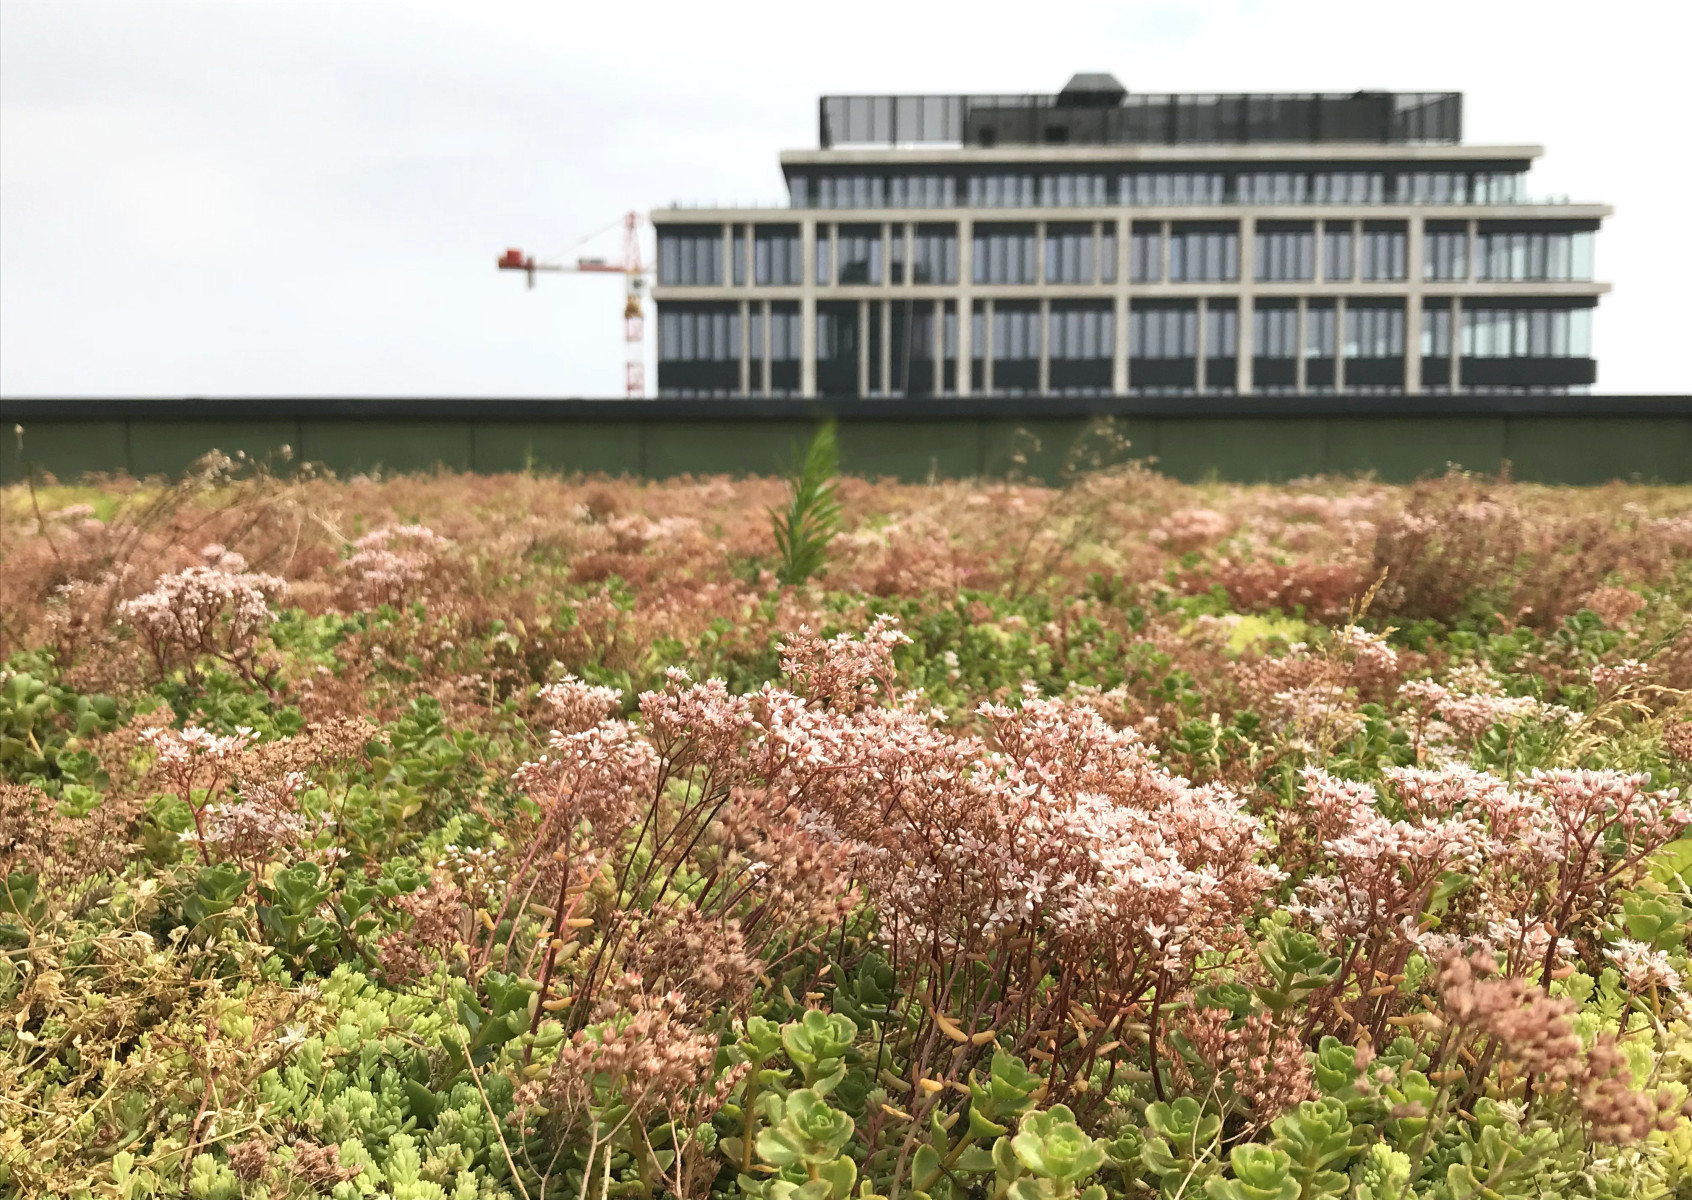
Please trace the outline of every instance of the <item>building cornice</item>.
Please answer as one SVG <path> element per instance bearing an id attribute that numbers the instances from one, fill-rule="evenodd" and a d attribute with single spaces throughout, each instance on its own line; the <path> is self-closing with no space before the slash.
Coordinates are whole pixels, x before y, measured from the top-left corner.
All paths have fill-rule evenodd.
<path id="1" fill-rule="evenodd" d="M 1205 163 L 1492 161 L 1527 162 L 1544 155 L 1540 145 L 1472 145 L 1437 143 L 1278 143 L 1175 144 L 1147 143 L 1124 145 L 1023 145 L 990 147 L 934 146 L 782 150 L 779 157 L 782 167 L 874 165 L 951 165 L 1003 163 L 1075 164 L 1192 162 Z"/>
<path id="2" fill-rule="evenodd" d="M 1237 220 L 1247 216 L 1260 220 L 1405 220 L 1416 217 L 1434 220 L 1602 220 L 1614 215 L 1611 205 L 1587 203 L 1433 204 L 1267 204 L 1235 203 L 1216 205 L 1161 205 L 1050 206 L 1023 208 L 972 206 L 910 208 L 726 207 L 697 208 L 673 206 L 652 210 L 649 215 L 654 224 L 700 224 L 746 222 L 791 222 L 808 219 L 826 222 L 955 222 L 1112 221 L 1124 215 L 1146 220 Z"/>

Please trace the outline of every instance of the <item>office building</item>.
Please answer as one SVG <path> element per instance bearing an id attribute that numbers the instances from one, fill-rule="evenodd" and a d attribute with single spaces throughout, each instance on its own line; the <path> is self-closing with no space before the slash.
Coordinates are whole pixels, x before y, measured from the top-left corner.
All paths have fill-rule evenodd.
<path id="1" fill-rule="evenodd" d="M 1108 74 L 1078 74 L 1056 95 L 823 96 L 818 147 L 780 155 L 789 203 L 782 208 L 665 208 L 651 214 L 658 236 L 657 323 L 660 396 L 881 396 L 1576 392 L 1595 383 L 1591 316 L 1607 285 L 1594 281 L 1594 236 L 1609 207 L 1532 198 L 1527 175 L 1540 146 L 1463 144 L 1460 93 L 1245 94 L 1131 94 Z"/>

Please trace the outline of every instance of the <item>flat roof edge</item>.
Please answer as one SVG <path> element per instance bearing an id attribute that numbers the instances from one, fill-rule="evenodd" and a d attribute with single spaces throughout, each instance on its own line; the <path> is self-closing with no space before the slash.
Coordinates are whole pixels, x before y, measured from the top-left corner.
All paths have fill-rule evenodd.
<path id="1" fill-rule="evenodd" d="M 721 420 L 781 421 L 806 420 L 832 415 L 848 420 L 974 420 L 1079 419 L 1109 416 L 1177 419 L 1358 417 L 1407 418 L 1548 417 L 1610 418 L 1637 417 L 1692 418 L 1692 394 L 1569 395 L 1401 394 L 1388 395 L 1228 396 L 1166 396 L 774 399 L 480 398 L 448 397 L 171 397 L 0 398 L 0 419 L 23 425 L 26 447 L 30 422 L 125 421 L 210 421 L 251 422 L 395 420 L 525 422 Z"/>

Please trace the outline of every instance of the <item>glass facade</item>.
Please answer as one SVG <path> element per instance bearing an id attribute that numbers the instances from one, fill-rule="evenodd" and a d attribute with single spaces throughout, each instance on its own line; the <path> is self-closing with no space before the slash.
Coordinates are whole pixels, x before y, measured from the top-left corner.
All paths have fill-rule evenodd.
<path id="1" fill-rule="evenodd" d="M 1239 234 L 1236 226 L 1177 226 L 1171 233 L 1169 248 L 1169 279 L 1174 282 L 1236 281 L 1239 276 Z"/>
<path id="2" fill-rule="evenodd" d="M 1196 307 L 1190 306 L 1166 306 L 1148 305 L 1130 309 L 1128 327 L 1128 351 L 1130 359 L 1160 360 L 1196 358 L 1198 351 L 1198 328 Z"/>
<path id="3" fill-rule="evenodd" d="M 1359 204 L 1384 202 L 1385 194 L 1385 176 L 1380 172 L 1354 171 L 1350 172 L 1320 172 L 1313 174 L 1310 189 L 1313 202 L 1319 204 Z"/>
<path id="4" fill-rule="evenodd" d="M 1064 224 L 1047 225 L 1045 271 L 1046 283 L 1091 284 L 1094 280 L 1094 239 L 1092 225 Z"/>
<path id="5" fill-rule="evenodd" d="M 1407 278 L 1408 235 L 1403 226 L 1384 226 L 1366 225 L 1362 233 L 1359 252 L 1361 278 L 1366 281 L 1400 281 Z"/>
<path id="6" fill-rule="evenodd" d="M 896 208 L 941 207 L 954 207 L 957 202 L 956 177 L 951 175 L 926 174 L 922 175 L 895 175 L 889 180 L 888 195 L 891 206 Z"/>
<path id="7" fill-rule="evenodd" d="M 1527 199 L 1522 169 L 1411 168 L 1342 170 L 1311 168 L 1262 170 L 1252 167 L 1207 170 L 1147 168 L 1107 175 L 1105 171 L 996 164 L 968 168 L 900 170 L 795 170 L 787 180 L 792 207 L 829 209 L 969 207 L 1012 208 L 1097 206 L 1170 207 L 1234 204 L 1270 205 L 1403 204 L 1452 205 L 1522 204 Z"/>
<path id="8" fill-rule="evenodd" d="M 1119 180 L 1118 203 L 1142 207 L 1220 204 L 1226 201 L 1226 175 L 1212 172 L 1145 172 L 1120 175 Z"/>
<path id="9" fill-rule="evenodd" d="M 1483 230 L 1478 236 L 1476 254 L 1477 278 L 1484 280 L 1521 281 L 1544 281 L 1591 280 L 1593 273 L 1593 233 L 1589 231 L 1552 232 L 1517 229 L 1506 231 Z"/>
<path id="10" fill-rule="evenodd" d="M 1310 304 L 1307 309 L 1306 318 L 1305 354 L 1307 358 L 1333 359 L 1336 355 L 1337 339 L 1337 310 L 1330 304 Z"/>
<path id="11" fill-rule="evenodd" d="M 842 285 L 859 284 L 878 284 L 882 283 L 883 251 L 882 227 L 878 225 L 841 225 L 837 233 L 838 275 L 837 282 Z"/>
<path id="12" fill-rule="evenodd" d="M 1400 307 L 1354 304 L 1346 306 L 1344 350 L 1347 359 L 1372 359 L 1401 357 L 1404 353 L 1404 310 Z"/>
<path id="13" fill-rule="evenodd" d="M 1064 173 L 1044 174 L 1039 178 L 1038 203 L 1042 206 L 1068 207 L 1081 206 L 1101 206 L 1110 203 L 1106 176 L 1102 173 Z"/>
<path id="14" fill-rule="evenodd" d="M 955 284 L 959 279 L 958 236 L 956 225 L 919 225 L 915 228 L 913 250 L 913 282 L 920 284 L 928 283 Z"/>
<path id="15" fill-rule="evenodd" d="M 738 306 L 723 306 L 712 309 L 677 310 L 673 308 L 660 314 L 658 350 L 660 361 L 689 362 L 699 361 L 718 362 L 738 361 L 741 353 L 740 320 Z"/>
<path id="16" fill-rule="evenodd" d="M 1131 283 L 1160 282 L 1164 276 L 1162 226 L 1136 223 L 1131 229 L 1129 252 L 1129 275 Z"/>
<path id="17" fill-rule="evenodd" d="M 992 317 L 992 391 L 997 394 L 1032 394 L 1040 391 L 1039 362 L 1041 354 L 1040 310 L 1033 302 L 1001 302 L 995 304 Z"/>
<path id="18" fill-rule="evenodd" d="M 1421 341 L 1421 353 L 1423 357 L 1448 358 L 1451 352 L 1452 315 L 1449 305 L 1444 302 L 1429 301 L 1422 314 Z"/>
<path id="19" fill-rule="evenodd" d="M 1073 303 L 1053 306 L 1049 320 L 1049 356 L 1054 359 L 1077 360 L 1110 360 L 1114 347 L 1114 319 L 1110 305 Z"/>
<path id="20" fill-rule="evenodd" d="M 1238 354 L 1238 308 L 1231 302 L 1211 302 L 1205 309 L 1205 356 L 1209 359 L 1230 359 Z M 1234 381 L 1230 378 L 1226 385 L 1231 389 Z"/>
<path id="21" fill-rule="evenodd" d="M 971 207 L 1033 207 L 1036 201 L 1035 176 L 1031 174 L 972 174 L 967 178 L 966 203 Z"/>
<path id="22" fill-rule="evenodd" d="M 973 262 L 973 282 L 979 284 L 1031 284 L 1036 282 L 1036 247 L 1035 228 L 1031 225 L 976 225 L 974 231 L 972 250 Z"/>
<path id="23" fill-rule="evenodd" d="M 1298 355 L 1298 315 L 1296 307 L 1259 305 L 1253 310 L 1253 352 L 1256 357 L 1270 359 L 1295 359 Z"/>
<path id="24" fill-rule="evenodd" d="M 754 227 L 754 281 L 760 286 L 790 286 L 802 283 L 803 271 L 801 239 L 798 227 L 789 225 L 772 226 L 760 225 Z"/>
<path id="25" fill-rule="evenodd" d="M 1354 276 L 1353 247 L 1354 241 L 1352 231 L 1348 225 L 1338 228 L 1328 227 L 1323 232 L 1323 276 L 1326 281 L 1351 281 Z"/>
<path id="26" fill-rule="evenodd" d="M 720 286 L 723 282 L 724 239 L 722 226 L 690 226 L 669 225 L 658 228 L 658 283 L 665 285 L 688 286 Z"/>
<path id="27" fill-rule="evenodd" d="M 1330 125 L 1316 109 L 1295 121 L 1314 131 L 1309 145 L 1271 148 L 1265 132 L 1286 117 L 1221 97 L 1128 97 L 1112 107 L 1030 106 L 1017 97 L 975 98 L 967 112 L 917 104 L 906 121 L 903 98 L 839 98 L 839 118 L 889 132 L 891 151 L 783 155 L 794 212 L 755 210 L 655 213 L 659 286 L 658 335 L 661 391 L 686 394 L 877 395 L 1109 393 L 1126 357 L 1132 392 L 1187 395 L 1249 386 L 1263 392 L 1387 391 L 1414 383 L 1423 389 L 1576 388 L 1592 382 L 1590 307 L 1604 288 L 1568 286 L 1593 279 L 1593 238 L 1604 210 L 1526 200 L 1527 153 L 1507 147 L 1446 149 L 1424 141 L 1406 152 L 1355 145 L 1380 139 Z M 956 123 L 962 148 L 914 149 L 932 138 L 923 113 Z M 1335 98 L 1335 113 L 1382 102 L 1385 92 Z M 1157 148 L 1207 142 L 1212 149 L 1162 151 Z M 1091 154 L 1078 146 L 1143 146 Z M 801 364 L 800 332 L 815 361 Z"/>
<path id="28" fill-rule="evenodd" d="M 1466 227 L 1454 228 L 1430 224 L 1424 231 L 1423 256 L 1423 276 L 1425 280 L 1453 281 L 1468 279 L 1468 232 Z"/>
<path id="29" fill-rule="evenodd" d="M 1315 262 L 1315 235 L 1313 226 L 1281 227 L 1265 224 L 1258 227 L 1255 248 L 1255 278 L 1260 281 L 1288 281 L 1313 279 Z"/>
<path id="30" fill-rule="evenodd" d="M 1591 356 L 1591 309 L 1465 307 L 1462 316 L 1461 353 L 1464 358 L 1587 358 Z"/>

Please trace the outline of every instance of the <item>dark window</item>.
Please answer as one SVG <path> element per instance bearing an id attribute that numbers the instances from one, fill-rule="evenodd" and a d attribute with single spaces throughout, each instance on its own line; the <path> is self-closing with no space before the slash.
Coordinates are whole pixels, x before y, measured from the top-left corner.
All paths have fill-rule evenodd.
<path id="1" fill-rule="evenodd" d="M 1468 279 L 1468 234 L 1466 228 L 1440 227 L 1431 225 L 1424 231 L 1424 279 L 1446 281 Z"/>
<path id="2" fill-rule="evenodd" d="M 841 225 L 837 237 L 839 259 L 837 280 L 841 284 L 880 284 L 882 280 L 883 247 L 881 226 L 876 225 Z"/>
<path id="3" fill-rule="evenodd" d="M 719 226 L 660 226 L 658 233 L 659 284 L 680 286 L 720 286 L 723 281 L 723 229 Z"/>
<path id="4" fill-rule="evenodd" d="M 1137 223 L 1132 227 L 1129 251 L 1130 282 L 1161 282 L 1164 277 L 1162 231 L 1159 225 Z"/>
<path id="5" fill-rule="evenodd" d="M 659 313 L 659 359 L 663 362 L 738 362 L 740 357 L 740 321 L 738 305 L 722 306 L 685 306 L 665 305 Z"/>
<path id="6" fill-rule="evenodd" d="M 1166 306 L 1136 305 L 1129 312 L 1128 348 L 1129 358 L 1150 360 L 1195 358 L 1197 354 L 1197 312 L 1195 306 Z"/>
<path id="7" fill-rule="evenodd" d="M 1451 354 L 1451 310 L 1447 305 L 1438 307 L 1425 307 L 1422 314 L 1421 343 L 1421 353 L 1423 357 L 1445 358 Z"/>
<path id="8" fill-rule="evenodd" d="M 1053 360 L 1108 360 L 1112 358 L 1114 345 L 1114 324 L 1112 308 L 1107 304 L 1062 302 L 1051 305 L 1048 326 L 1048 355 Z"/>
<path id="9" fill-rule="evenodd" d="M 1253 355 L 1258 358 L 1281 359 L 1295 359 L 1298 355 L 1297 333 L 1298 329 L 1298 315 L 1295 306 L 1269 306 L 1261 303 L 1253 310 Z"/>
<path id="10" fill-rule="evenodd" d="M 1373 306 L 1354 304 L 1347 307 L 1345 313 L 1345 357 L 1349 359 L 1372 359 L 1401 357 L 1404 353 L 1404 310 L 1399 307 Z"/>
<path id="11" fill-rule="evenodd" d="M 1239 236 L 1236 226 L 1177 226 L 1171 233 L 1169 252 L 1169 280 L 1179 282 L 1222 281 L 1237 280 L 1239 275 Z"/>
<path id="12" fill-rule="evenodd" d="M 1238 310 L 1231 304 L 1225 305 L 1212 302 L 1207 306 L 1205 317 L 1205 354 L 1207 358 L 1233 358 L 1238 354 Z"/>
<path id="13" fill-rule="evenodd" d="M 1354 275 L 1352 230 L 1348 227 L 1326 228 L 1324 232 L 1323 259 L 1323 278 L 1328 281 L 1350 281 Z"/>
<path id="14" fill-rule="evenodd" d="M 953 284 L 958 283 L 958 235 L 956 225 L 917 225 L 915 232 L 913 252 L 913 282 Z"/>
<path id="15" fill-rule="evenodd" d="M 1262 281 L 1311 280 L 1314 275 L 1315 239 L 1313 226 L 1300 227 L 1260 226 L 1255 238 L 1255 279 Z"/>
<path id="16" fill-rule="evenodd" d="M 1336 356 L 1337 340 L 1337 329 L 1336 310 L 1331 304 L 1312 304 L 1307 307 L 1305 350 L 1306 358 L 1332 359 Z"/>
<path id="17" fill-rule="evenodd" d="M 1364 281 L 1399 281 L 1407 277 L 1407 233 L 1403 226 L 1365 225 L 1362 236 L 1359 256 L 1361 269 L 1360 276 Z"/>
<path id="18" fill-rule="evenodd" d="M 1093 263 L 1094 243 L 1092 226 L 1075 224 L 1049 224 L 1047 228 L 1045 273 L 1046 283 L 1089 284 L 1093 282 Z"/>
<path id="19" fill-rule="evenodd" d="M 996 226 L 978 225 L 974 229 L 972 281 L 981 284 L 1035 284 L 1035 235 L 1033 226 L 1025 225 Z"/>
<path id="20" fill-rule="evenodd" d="M 754 226 L 754 282 L 759 285 L 787 286 L 800 284 L 803 278 L 802 245 L 798 226 L 767 226 Z"/>
<path id="21" fill-rule="evenodd" d="M 1461 356 L 1468 358 L 1510 358 L 1515 357 L 1586 358 L 1591 356 L 1591 309 L 1521 308 L 1478 308 L 1465 306 L 1462 315 Z"/>

